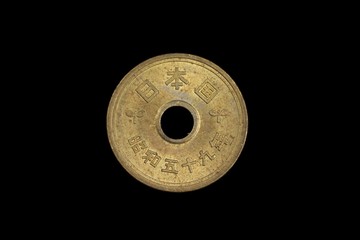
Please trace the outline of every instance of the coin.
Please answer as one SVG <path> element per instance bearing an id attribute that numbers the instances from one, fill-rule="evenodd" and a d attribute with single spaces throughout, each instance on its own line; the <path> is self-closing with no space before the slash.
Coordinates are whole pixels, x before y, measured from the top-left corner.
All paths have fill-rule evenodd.
<path id="1" fill-rule="evenodd" d="M 180 192 L 193 191 L 210 185 L 226 174 L 237 161 L 245 144 L 248 127 L 248 117 L 245 102 L 239 88 L 231 77 L 216 64 L 202 57 L 190 54 L 178 53 L 170 53 L 153 57 L 138 64 L 123 77 L 115 89 L 110 99 L 107 114 L 107 130 L 109 142 L 113 152 L 122 167 L 133 177 L 146 185 L 155 189 L 172 192 Z"/>

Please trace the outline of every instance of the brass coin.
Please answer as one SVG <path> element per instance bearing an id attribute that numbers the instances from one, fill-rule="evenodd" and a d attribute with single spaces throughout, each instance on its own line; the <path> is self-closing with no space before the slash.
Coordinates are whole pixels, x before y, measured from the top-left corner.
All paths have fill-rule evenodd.
<path id="1" fill-rule="evenodd" d="M 245 143 L 248 126 L 248 119 L 246 105 L 239 89 L 233 80 L 227 73 L 214 63 L 201 57 L 188 54 L 175 53 L 160 55 L 149 59 L 139 64 L 124 76 L 114 91 L 108 106 L 107 121 L 107 129 L 110 145 L 116 157 L 120 163 L 134 178 L 155 189 L 173 192 L 179 192 L 192 191 L 209 185 L 224 175 L 235 163 L 239 157 Z M 181 109 L 185 112 L 180 116 L 189 115 L 193 123 L 188 132 L 181 136 L 169 136 L 164 127 L 164 116 L 171 109 Z M 171 119 L 170 123 L 177 123 L 179 127 L 185 122 L 184 118 Z"/>

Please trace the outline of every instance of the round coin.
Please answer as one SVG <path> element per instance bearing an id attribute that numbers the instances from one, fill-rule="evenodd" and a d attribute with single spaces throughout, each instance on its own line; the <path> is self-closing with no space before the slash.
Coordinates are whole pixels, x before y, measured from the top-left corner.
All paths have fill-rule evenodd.
<path id="1" fill-rule="evenodd" d="M 114 91 L 109 103 L 107 115 L 107 131 L 110 145 L 117 159 L 127 172 L 142 183 L 159 190 L 174 192 L 180 192 L 191 191 L 208 186 L 226 174 L 238 159 L 244 146 L 248 128 L 248 119 L 246 106 L 242 94 L 233 79 L 217 65 L 210 61 L 201 57 L 189 54 L 176 53 L 155 56 L 139 64 L 123 77 Z"/>

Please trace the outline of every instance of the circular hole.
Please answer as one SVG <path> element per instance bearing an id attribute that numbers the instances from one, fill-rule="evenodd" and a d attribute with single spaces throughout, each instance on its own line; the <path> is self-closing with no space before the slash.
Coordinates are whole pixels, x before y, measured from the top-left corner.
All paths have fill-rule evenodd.
<path id="1" fill-rule="evenodd" d="M 170 138 L 175 139 L 181 139 L 186 137 L 192 131 L 194 124 L 194 120 L 192 115 L 190 111 L 187 109 L 183 107 L 179 106 L 173 106 L 169 108 L 163 113 L 163 114 L 161 118 L 161 127 L 165 135 Z"/>

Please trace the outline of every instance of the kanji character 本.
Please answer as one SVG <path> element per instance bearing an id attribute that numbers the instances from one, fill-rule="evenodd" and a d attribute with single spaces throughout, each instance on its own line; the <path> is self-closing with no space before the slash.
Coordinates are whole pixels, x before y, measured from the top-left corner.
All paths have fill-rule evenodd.
<path id="1" fill-rule="evenodd" d="M 171 86 L 175 87 L 175 90 L 179 90 L 180 87 L 183 86 L 183 83 L 188 84 L 190 82 L 181 75 L 186 75 L 186 71 L 179 71 L 178 66 L 177 68 L 176 66 L 174 71 L 170 71 L 166 74 L 170 76 L 172 76 L 164 83 L 167 85 L 169 85 L 171 82 Z"/>

